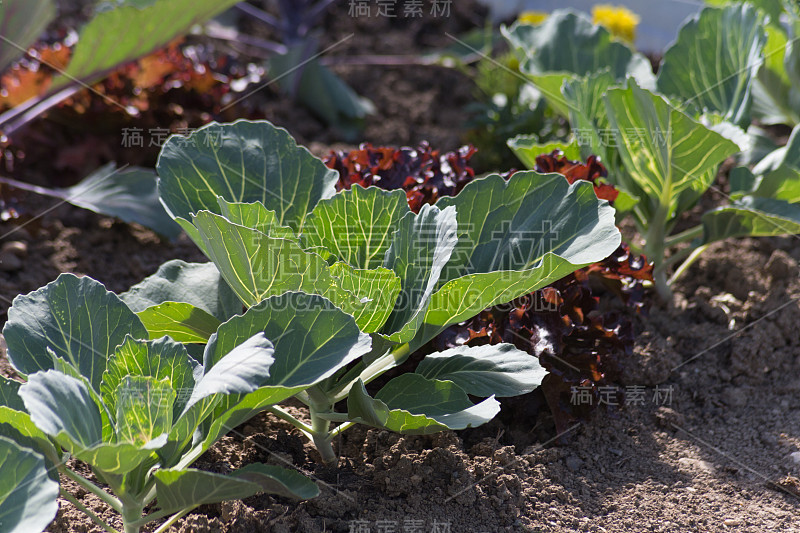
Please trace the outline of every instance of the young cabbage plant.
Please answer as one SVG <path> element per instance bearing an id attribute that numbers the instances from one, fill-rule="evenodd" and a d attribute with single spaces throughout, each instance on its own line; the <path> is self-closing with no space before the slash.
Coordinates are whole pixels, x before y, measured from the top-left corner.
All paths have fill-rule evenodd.
<path id="1" fill-rule="evenodd" d="M 764 124 L 783 124 L 794 126 L 800 123 L 800 47 L 797 42 L 800 32 L 800 4 L 791 0 L 784 0 L 775 2 L 759 3 L 759 8 L 769 10 L 770 21 L 765 27 L 768 38 L 764 53 L 764 60 L 759 69 L 757 79 L 753 88 L 753 113 Z"/>
<path id="2" fill-rule="evenodd" d="M 261 332 L 239 342 L 220 335 L 226 346 L 213 367 L 204 367 L 189 355 L 185 346 L 167 337 L 151 340 L 141 320 L 119 298 L 94 279 L 63 274 L 57 280 L 32 293 L 17 297 L 8 312 L 9 318 L 3 330 L 11 363 L 27 379 L 24 383 L 0 379 L 0 461 L 19 461 L 21 467 L 0 469 L 0 487 L 0 523 L 3 531 L 31 531 L 43 529 L 54 516 L 59 493 L 109 533 L 118 530 L 57 483 L 60 473 L 118 512 L 124 533 L 137 532 L 150 522 L 163 521 L 154 531 L 164 531 L 198 505 L 247 497 L 262 491 L 297 498 L 315 497 L 318 486 L 297 471 L 255 462 L 231 473 L 213 473 L 188 467 L 226 432 L 227 407 L 237 407 L 234 399 L 255 391 L 271 377 L 276 348 Z M 88 465 L 99 484 L 81 474 L 69 457 Z"/>
<path id="3" fill-rule="evenodd" d="M 323 381 L 310 384 L 291 372 L 275 374 L 285 363 L 277 356 L 267 386 L 245 397 L 252 410 L 265 409 L 292 423 L 316 444 L 324 463 L 336 462 L 331 440 L 353 424 L 360 423 L 405 433 L 418 434 L 476 426 L 490 420 L 500 409 L 495 397 L 525 394 L 539 385 L 545 373 L 535 358 L 510 346 L 462 347 L 427 355 L 415 370 L 398 375 L 373 394 L 366 386 L 408 359 L 409 355 L 451 324 L 470 318 L 488 306 L 508 302 L 610 255 L 621 242 L 612 207 L 596 198 L 590 183 L 569 184 L 562 175 L 519 172 L 507 181 L 496 175 L 470 182 L 456 197 L 446 197 L 413 213 L 403 192 L 358 187 L 335 193 L 338 174 L 293 141 L 289 133 L 266 122 L 237 121 L 231 124 L 210 124 L 186 137 L 173 136 L 164 145 L 157 164 L 162 204 L 217 267 L 218 273 L 248 310 L 225 321 L 208 340 L 202 363 L 209 369 L 234 345 L 262 331 L 275 343 L 276 354 L 308 349 L 308 364 L 325 369 L 332 345 L 325 343 L 346 324 L 364 333 L 364 348 L 343 368 L 326 372 Z M 298 420 L 279 406 L 272 393 L 280 387 L 310 407 L 310 425 Z M 171 315 L 172 325 L 164 323 L 164 312 L 154 327 L 180 329 L 194 322 L 186 313 L 193 300 L 176 296 L 185 309 Z M 468 395 L 485 398 L 475 405 Z M 150 299 L 157 306 L 168 300 Z"/>
<path id="4" fill-rule="evenodd" d="M 682 27 L 675 43 L 665 53 L 653 93 L 631 78 L 621 82 L 618 70 L 606 66 L 610 58 L 565 78 L 560 95 L 546 95 L 567 108 L 571 125 L 583 157 L 598 154 L 610 170 L 609 180 L 624 193 L 614 207 L 631 215 L 645 243 L 641 251 L 655 263 L 654 277 L 657 290 L 664 300 L 670 300 L 671 286 L 711 243 L 730 237 L 782 235 L 800 233 L 800 192 L 795 185 L 798 166 L 790 155 L 800 149 L 800 140 L 793 134 L 779 172 L 771 172 L 757 182 L 742 169 L 731 178 L 742 182 L 730 197 L 731 203 L 704 214 L 700 225 L 679 232 L 675 230 L 681 214 L 695 206 L 703 194 L 712 187 L 721 163 L 734 154 L 752 161 L 759 135 L 749 129 L 755 82 L 764 59 L 767 40 L 764 14 L 749 4 L 737 4 L 719 8 L 706 8 Z M 546 48 L 560 39 L 542 30 L 525 30 L 538 36 L 537 46 Z M 511 146 L 529 160 L 532 155 L 518 138 Z M 512 44 L 518 43 L 523 27 L 508 36 Z"/>

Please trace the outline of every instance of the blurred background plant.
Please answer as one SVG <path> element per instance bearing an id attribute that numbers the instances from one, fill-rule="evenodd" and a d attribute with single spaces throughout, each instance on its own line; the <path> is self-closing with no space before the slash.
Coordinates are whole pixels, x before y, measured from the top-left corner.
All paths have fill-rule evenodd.
<path id="1" fill-rule="evenodd" d="M 636 29 L 640 21 L 640 17 L 630 10 L 622 6 L 616 6 L 608 4 L 599 4 L 592 7 L 592 17 L 593 23 L 603 26 L 607 29 L 616 37 L 631 44 L 634 43 L 636 36 Z"/>
<path id="2" fill-rule="evenodd" d="M 250 46 L 266 52 L 265 71 L 270 80 L 277 82 L 287 96 L 306 107 L 340 133 L 343 138 L 352 142 L 358 138 L 366 116 L 374 112 L 374 106 L 370 101 L 360 96 L 339 77 L 323 64 L 319 57 L 324 51 L 320 47 L 322 29 L 320 23 L 327 11 L 333 4 L 335 0 L 279 0 L 263 3 L 268 11 L 246 2 L 239 2 L 236 7 L 240 14 L 265 26 L 277 39 L 267 39 L 241 32 L 241 17 L 233 16 L 222 17 L 205 26 L 204 31 L 207 36 Z"/>

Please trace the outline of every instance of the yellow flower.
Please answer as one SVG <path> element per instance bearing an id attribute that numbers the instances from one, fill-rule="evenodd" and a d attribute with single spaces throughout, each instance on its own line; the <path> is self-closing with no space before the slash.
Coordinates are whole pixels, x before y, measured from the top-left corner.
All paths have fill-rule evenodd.
<path id="1" fill-rule="evenodd" d="M 603 26 L 609 30 L 613 35 L 622 40 L 629 42 L 633 42 L 635 38 L 636 28 L 640 20 L 639 16 L 625 7 L 606 4 L 595 5 L 592 10 L 593 22 Z"/>
<path id="2" fill-rule="evenodd" d="M 526 11 L 521 13 L 517 19 L 519 23 L 526 24 L 537 25 L 544 21 L 548 17 L 548 13 L 537 11 Z"/>

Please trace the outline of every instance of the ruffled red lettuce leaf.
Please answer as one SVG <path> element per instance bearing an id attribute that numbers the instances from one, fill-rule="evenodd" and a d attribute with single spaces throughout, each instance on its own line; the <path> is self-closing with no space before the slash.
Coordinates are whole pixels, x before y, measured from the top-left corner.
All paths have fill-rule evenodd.
<path id="1" fill-rule="evenodd" d="M 578 161 L 570 160 L 559 150 L 555 150 L 549 153 L 537 156 L 535 170 L 544 173 L 554 172 L 564 175 L 570 183 L 579 180 L 584 180 L 592 183 L 598 198 L 607 200 L 612 204 L 620 192 L 612 185 L 607 182 L 608 171 L 596 155 L 590 155 L 585 164 Z"/>
<path id="2" fill-rule="evenodd" d="M 410 208 L 417 213 L 423 204 L 433 204 L 442 196 L 453 196 L 475 177 L 475 172 L 467 163 L 477 150 L 471 146 L 465 146 L 454 152 L 441 153 L 437 150 L 432 149 L 428 143 L 423 142 L 416 148 L 405 147 L 401 148 L 375 147 L 368 143 L 363 144 L 355 151 L 332 151 L 325 159 L 326 166 L 340 173 L 338 189 L 349 189 L 354 183 L 366 187 L 373 185 L 388 190 L 403 189 L 406 193 Z"/>

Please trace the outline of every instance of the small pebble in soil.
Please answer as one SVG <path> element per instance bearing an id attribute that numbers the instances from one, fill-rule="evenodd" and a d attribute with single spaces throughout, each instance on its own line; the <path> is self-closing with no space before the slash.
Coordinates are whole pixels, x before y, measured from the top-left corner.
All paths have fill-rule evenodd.
<path id="1" fill-rule="evenodd" d="M 579 470 L 583 466 L 583 461 L 576 456 L 572 455 L 567 457 L 565 461 L 566 466 L 570 471 L 575 472 Z"/>
<path id="2" fill-rule="evenodd" d="M 0 249 L 0 270 L 8 272 L 11 272 L 19 270 L 23 267 L 23 260 L 27 255 L 27 243 L 20 241 L 9 241 L 4 243 Z"/>
<path id="3" fill-rule="evenodd" d="M 0 251 L 13 253 L 13 254 L 22 259 L 26 258 L 28 251 L 28 247 L 26 243 L 18 240 L 13 241 L 9 241 L 4 243 L 0 249 Z"/>
<path id="4" fill-rule="evenodd" d="M 737 519 L 725 519 L 723 522 L 724 525 L 729 527 L 733 527 L 741 525 L 741 521 Z"/>
<path id="5" fill-rule="evenodd" d="M 800 451 L 796 452 L 794 452 L 788 455 L 787 459 L 788 459 L 790 463 L 796 465 L 800 465 Z"/>

